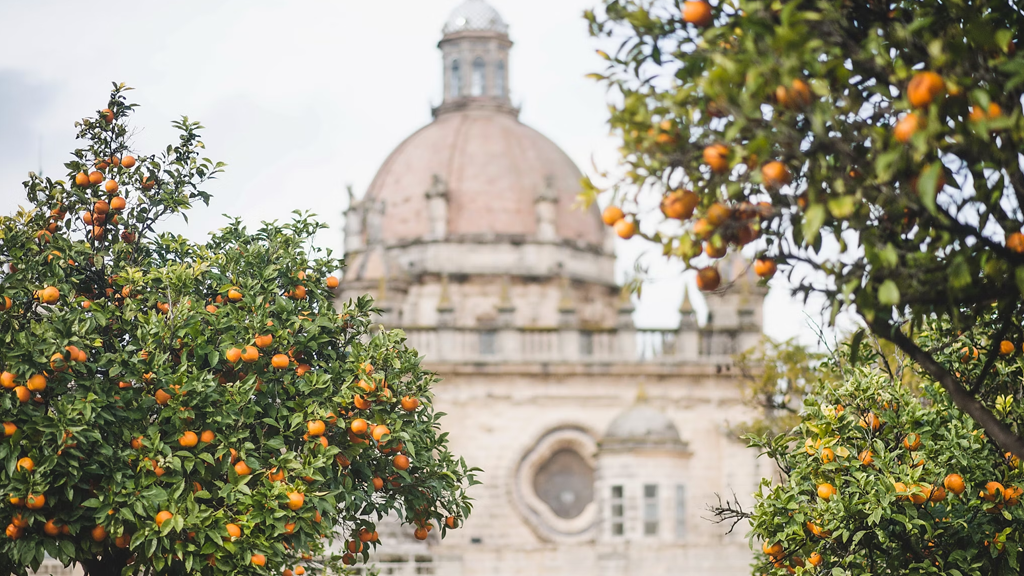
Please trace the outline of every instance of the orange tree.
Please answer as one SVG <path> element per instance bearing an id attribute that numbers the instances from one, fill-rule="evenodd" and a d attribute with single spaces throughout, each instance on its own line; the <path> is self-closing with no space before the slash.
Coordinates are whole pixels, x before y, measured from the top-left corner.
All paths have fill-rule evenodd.
<path id="1" fill-rule="evenodd" d="M 15 574 L 37 567 L 46 553 L 66 564 L 77 563 L 90 575 L 288 573 L 364 560 L 378 541 L 375 522 L 389 514 L 412 524 L 421 540 L 436 526 L 443 535 L 471 511 L 465 488 L 474 481 L 472 469 L 448 452 L 430 401 L 433 376 L 420 367 L 417 352 L 406 347 L 402 333 L 371 329 L 372 302 L 367 296 L 335 308 L 338 260 L 311 246 L 311 238 L 323 226 L 300 214 L 289 224 L 266 223 L 253 233 L 234 220 L 203 245 L 158 230 L 158 221 L 210 198 L 200 187 L 222 167 L 200 156 L 199 125 L 186 119 L 176 122 L 180 140 L 155 156 L 132 152 L 126 119 L 132 110 L 123 86 L 116 86 L 105 109 L 77 124 L 84 146 L 74 152 L 65 181 L 33 176 L 25 183 L 30 207 L 0 221 L 0 259 L 7 269 L 0 279 L 0 381 L 6 390 L 0 401 L 4 438 L 0 446 L 0 515 L 8 525 L 0 549 L 0 561 Z"/>
<path id="2" fill-rule="evenodd" d="M 911 393 L 898 374 L 872 353 L 868 363 L 850 367 L 847 357 L 832 365 L 830 379 L 821 383 L 805 400 L 801 423 L 787 434 L 754 436 L 752 444 L 774 459 L 782 473 L 782 482 L 762 481 L 751 517 L 752 543 L 760 544 L 755 571 L 770 574 L 957 574 L 962 575 L 1018 574 L 1024 550 L 1024 487 L 1024 469 L 1019 458 L 1000 451 L 970 417 L 956 407 L 938 384 L 926 382 L 918 386 L 919 396 Z M 1024 424 L 1024 410 L 1006 394 L 996 402 L 1001 419 Z M 960 365 L 962 370 L 977 370 L 980 363 L 971 356 L 965 363 L 959 353 L 939 353 L 941 360 Z M 1019 387 L 1019 377 L 999 371 L 996 380 Z M 935 336 L 930 329 L 923 332 L 922 340 Z"/>
<path id="3" fill-rule="evenodd" d="M 587 13 L 592 33 L 618 49 L 602 54 L 609 64 L 597 77 L 613 91 L 610 125 L 622 138 L 623 176 L 609 187 L 613 201 L 604 218 L 624 238 L 639 232 L 698 271 L 698 285 L 709 291 L 720 287 L 714 259 L 753 242 L 759 255 L 754 268 L 763 277 L 785 272 L 798 294 L 822 294 L 834 314 L 844 307 L 857 313 L 871 332 L 891 340 L 943 387 L 954 403 L 976 420 L 1001 447 L 1024 456 L 1024 442 L 978 393 L 993 383 L 987 371 L 968 383 L 917 339 L 923 318 L 947 318 L 953 333 L 971 328 L 980 318 L 989 331 L 978 334 L 976 347 L 984 362 L 996 364 L 1002 340 L 1021 348 L 1024 280 L 1024 180 L 1020 152 L 1024 146 L 1024 53 L 1015 49 L 1024 19 L 1019 3 L 1011 0 L 952 1 L 940 0 L 719 0 L 713 2 L 669 0 L 603 0 L 598 10 Z M 661 210 L 638 211 L 636 199 L 646 193 L 661 196 Z M 591 184 L 583 196 L 592 202 L 600 191 Z"/>

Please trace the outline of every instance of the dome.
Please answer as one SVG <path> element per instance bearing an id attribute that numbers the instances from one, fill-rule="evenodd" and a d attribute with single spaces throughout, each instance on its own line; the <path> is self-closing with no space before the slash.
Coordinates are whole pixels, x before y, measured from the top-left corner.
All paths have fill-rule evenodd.
<path id="1" fill-rule="evenodd" d="M 497 11 L 484 0 L 467 0 L 452 12 L 443 29 L 444 35 L 466 31 L 489 31 L 503 33 L 508 33 L 508 26 Z"/>
<path id="2" fill-rule="evenodd" d="M 602 448 L 647 446 L 681 448 L 685 446 L 675 425 L 665 414 L 645 404 L 641 403 L 634 405 L 620 414 L 611 422 L 601 443 Z"/>
<path id="3" fill-rule="evenodd" d="M 420 239 L 429 235 L 430 228 L 427 191 L 441 185 L 447 190 L 448 237 L 455 240 L 470 238 L 480 242 L 503 238 L 515 241 L 532 237 L 537 233 L 536 200 L 542 195 L 556 199 L 554 223 L 557 239 L 600 249 L 604 244 L 605 231 L 596 205 L 585 211 L 574 206 L 582 175 L 570 158 L 553 142 L 537 131 L 519 122 L 515 115 L 499 110 L 470 108 L 443 114 L 400 144 L 381 166 L 365 197 L 384 204 L 383 222 L 380 240 L 389 245 Z"/>

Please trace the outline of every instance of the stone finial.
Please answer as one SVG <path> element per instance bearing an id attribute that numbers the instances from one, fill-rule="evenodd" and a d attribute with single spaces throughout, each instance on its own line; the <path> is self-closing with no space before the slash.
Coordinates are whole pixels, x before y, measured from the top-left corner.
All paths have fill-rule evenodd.
<path id="1" fill-rule="evenodd" d="M 696 314 L 689 299 L 688 290 L 684 285 L 683 292 L 683 298 L 679 309 L 680 315 L 680 322 L 679 329 L 685 331 L 697 330 L 697 323 Z"/>

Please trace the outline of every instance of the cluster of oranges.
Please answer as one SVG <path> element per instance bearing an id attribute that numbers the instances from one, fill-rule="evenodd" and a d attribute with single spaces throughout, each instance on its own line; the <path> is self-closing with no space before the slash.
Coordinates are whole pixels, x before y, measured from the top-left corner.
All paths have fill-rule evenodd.
<path id="1" fill-rule="evenodd" d="M 94 163 L 96 169 L 90 172 L 82 171 L 75 175 L 74 182 L 76 186 L 89 190 L 91 194 L 100 198 L 96 200 L 90 210 L 82 213 L 81 219 L 88 228 L 89 235 L 95 240 L 104 239 L 107 224 L 119 225 L 119 216 L 127 204 L 124 196 L 118 195 L 121 187 L 117 180 L 105 176 L 103 171 L 120 168 L 128 170 L 136 166 L 137 160 L 132 155 L 127 155 L 123 159 L 116 155 L 105 158 L 96 159 Z M 130 243 L 136 241 L 136 233 L 125 230 L 121 236 L 123 241 Z M 140 185 L 145 191 L 154 187 L 156 181 L 145 176 Z"/>

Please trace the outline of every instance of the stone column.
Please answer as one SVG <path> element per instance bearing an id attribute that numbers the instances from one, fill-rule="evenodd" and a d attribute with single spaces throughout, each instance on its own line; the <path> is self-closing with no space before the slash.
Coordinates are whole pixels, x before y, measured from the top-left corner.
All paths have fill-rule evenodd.
<path id="1" fill-rule="evenodd" d="M 448 186 L 440 175 L 434 174 L 432 186 L 426 192 L 429 230 L 426 240 L 441 240 L 447 237 L 448 231 Z"/>
<path id="2" fill-rule="evenodd" d="M 623 361 L 634 361 L 638 359 L 637 346 L 637 332 L 632 317 L 634 309 L 629 292 L 623 289 L 621 296 L 617 316 L 616 326 L 617 332 L 617 349 L 619 359 Z"/>
<path id="3" fill-rule="evenodd" d="M 497 308 L 498 318 L 498 330 L 497 339 L 498 351 L 502 359 L 508 361 L 520 360 L 521 355 L 521 343 L 520 332 L 516 329 L 514 319 L 516 309 L 511 299 L 510 294 L 509 280 L 507 276 L 502 279 L 501 292 Z"/>
<path id="4" fill-rule="evenodd" d="M 577 310 L 571 294 L 568 277 L 562 277 L 562 296 L 559 305 L 559 346 L 560 360 L 577 360 L 580 355 L 579 328 L 578 323 Z"/>
<path id="5" fill-rule="evenodd" d="M 556 221 L 558 197 L 554 187 L 554 176 L 548 175 L 545 179 L 545 188 L 537 196 L 535 200 L 536 230 L 537 240 L 544 242 L 549 242 L 557 239 Z"/>
<path id="6" fill-rule="evenodd" d="M 457 336 L 454 326 L 455 322 L 454 315 L 455 310 L 449 294 L 449 285 L 448 274 L 443 274 L 441 280 L 441 293 L 437 306 L 437 351 L 436 358 L 440 360 L 451 360 L 458 356 L 456 340 Z"/>

